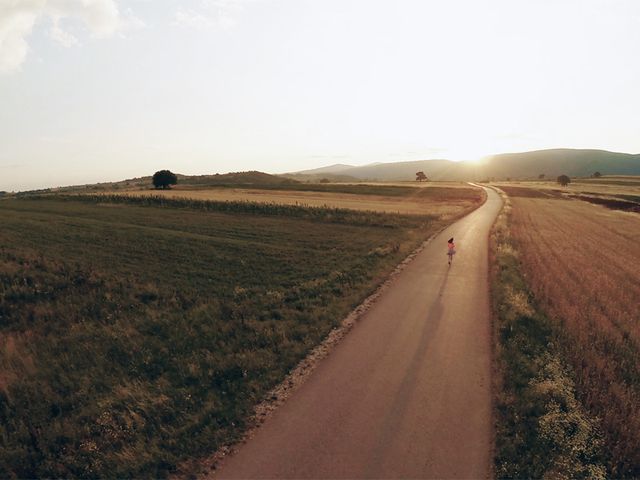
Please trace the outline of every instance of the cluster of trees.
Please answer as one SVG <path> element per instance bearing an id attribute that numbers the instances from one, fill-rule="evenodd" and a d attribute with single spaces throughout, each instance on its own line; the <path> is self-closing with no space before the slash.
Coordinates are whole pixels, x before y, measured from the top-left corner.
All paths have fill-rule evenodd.
<path id="1" fill-rule="evenodd" d="M 571 181 L 570 177 L 566 175 L 561 175 L 557 177 L 557 181 L 560 185 L 564 186 L 568 185 Z M 600 178 L 602 177 L 602 173 L 598 171 L 596 171 L 590 176 L 593 178 Z M 539 174 L 538 179 L 541 180 L 545 179 L 545 174 Z"/>

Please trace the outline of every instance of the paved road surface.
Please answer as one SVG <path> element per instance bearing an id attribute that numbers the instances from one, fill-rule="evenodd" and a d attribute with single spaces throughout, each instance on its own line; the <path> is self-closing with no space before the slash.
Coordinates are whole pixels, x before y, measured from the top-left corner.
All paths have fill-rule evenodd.
<path id="1" fill-rule="evenodd" d="M 489 189 L 485 205 L 437 235 L 401 274 L 338 346 L 318 367 L 303 386 L 259 429 L 258 433 L 217 471 L 215 478 L 484 478 L 490 475 L 492 436 L 490 381 L 491 342 L 488 289 L 488 232 L 501 206 L 501 199 Z M 458 252 L 450 268 L 447 263 L 447 238 L 454 236 Z"/>

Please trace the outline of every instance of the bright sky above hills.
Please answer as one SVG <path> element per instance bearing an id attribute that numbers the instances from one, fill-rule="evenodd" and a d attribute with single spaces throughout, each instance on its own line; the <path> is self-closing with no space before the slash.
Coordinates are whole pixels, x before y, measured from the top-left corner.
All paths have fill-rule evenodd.
<path id="1" fill-rule="evenodd" d="M 640 153 L 640 1 L 634 0 L 147 0 L 0 0 L 0 191 L 115 180 L 151 174 L 162 168 L 189 175 L 255 169 L 270 172 L 294 171 L 337 163 L 358 164 L 431 158 L 472 159 L 493 153 L 558 147 L 593 148 Z"/>

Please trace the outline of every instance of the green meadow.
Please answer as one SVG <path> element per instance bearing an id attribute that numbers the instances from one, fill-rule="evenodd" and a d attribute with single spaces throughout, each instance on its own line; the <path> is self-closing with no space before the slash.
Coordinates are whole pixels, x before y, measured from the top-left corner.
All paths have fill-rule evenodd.
<path id="1" fill-rule="evenodd" d="M 229 204 L 156 199 L 132 200 L 98 197 L 48 199 L 4 199 L 0 204 L 0 477 L 166 477 L 185 459 L 207 454 L 238 437 L 253 406 L 295 366 L 349 311 L 371 293 L 402 258 L 443 223 L 433 216 L 403 216 L 366 212 L 243 203 Z"/>

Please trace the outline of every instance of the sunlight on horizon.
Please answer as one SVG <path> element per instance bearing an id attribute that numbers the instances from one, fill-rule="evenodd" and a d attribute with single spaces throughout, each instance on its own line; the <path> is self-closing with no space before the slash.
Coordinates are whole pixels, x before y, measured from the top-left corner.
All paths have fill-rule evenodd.
<path id="1" fill-rule="evenodd" d="M 640 3 L 630 0 L 544 0 L 471 2 L 328 0 L 246 0 L 204 1 L 45 0 L 26 5 L 4 4 L 0 11 L 0 191 L 112 180 L 147 175 L 161 167 L 192 175 L 255 169 L 278 174 L 340 163 L 357 165 L 425 159 L 476 160 L 491 154 L 553 148 L 589 148 L 639 153 L 640 64 L 637 60 L 640 41 Z"/>

